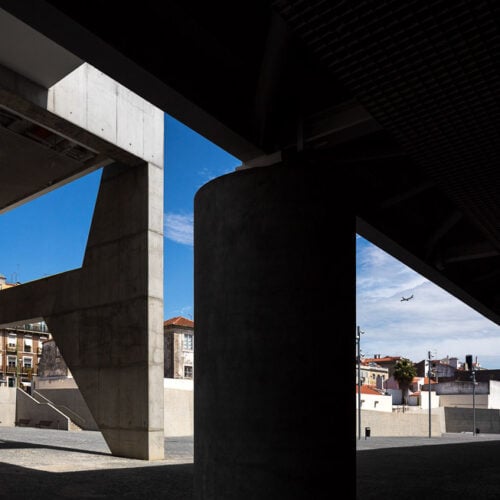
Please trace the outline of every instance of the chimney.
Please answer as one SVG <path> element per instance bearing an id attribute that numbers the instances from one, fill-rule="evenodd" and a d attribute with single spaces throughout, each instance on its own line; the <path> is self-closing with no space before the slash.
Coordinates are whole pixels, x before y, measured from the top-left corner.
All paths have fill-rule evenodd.
<path id="1" fill-rule="evenodd" d="M 4 288 L 6 284 L 6 277 L 1 274 L 0 275 L 0 290 Z"/>

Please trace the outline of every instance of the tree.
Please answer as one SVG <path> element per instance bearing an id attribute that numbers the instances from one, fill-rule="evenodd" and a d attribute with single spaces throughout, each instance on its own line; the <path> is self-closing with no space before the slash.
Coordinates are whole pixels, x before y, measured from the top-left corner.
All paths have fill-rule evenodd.
<path id="1" fill-rule="evenodd" d="M 399 386 L 402 391 L 403 395 L 403 404 L 406 405 L 407 403 L 408 393 L 409 387 L 413 379 L 416 375 L 416 369 L 414 365 L 410 360 L 405 358 L 401 358 L 401 359 L 397 361 L 394 368 L 393 377 L 397 381 Z"/>

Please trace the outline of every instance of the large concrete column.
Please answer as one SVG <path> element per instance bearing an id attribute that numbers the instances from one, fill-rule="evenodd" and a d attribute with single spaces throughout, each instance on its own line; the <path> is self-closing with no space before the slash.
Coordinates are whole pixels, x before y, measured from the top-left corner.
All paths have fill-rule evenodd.
<path id="1" fill-rule="evenodd" d="M 164 459 L 163 372 L 163 168 L 143 161 L 134 166 L 115 164 L 104 169 L 82 268 L 28 283 L 3 291 L 0 297 L 0 323 L 45 319 L 63 356 L 69 367 L 100 430 L 114 455 L 150 460 Z"/>
<path id="2" fill-rule="evenodd" d="M 345 204 L 345 185 L 329 185 L 326 167 L 279 166 L 238 171 L 211 181 L 198 191 L 195 198 L 195 316 L 196 332 L 194 393 L 195 403 L 194 438 L 195 498 L 199 500 L 330 499 L 341 485 L 343 498 L 350 498 L 355 482 L 345 469 L 354 470 L 354 440 L 355 228 L 353 214 Z"/>
<path id="3" fill-rule="evenodd" d="M 153 460 L 164 458 L 163 383 L 163 247 L 162 225 L 163 205 L 163 170 L 152 163 L 134 167 L 116 165 L 104 168 L 83 265 L 78 282 L 74 289 L 61 288 L 57 290 L 56 303 L 65 303 L 65 294 L 73 297 L 73 303 L 64 308 L 58 307 L 46 320 L 50 330 L 84 397 L 113 455 Z"/>

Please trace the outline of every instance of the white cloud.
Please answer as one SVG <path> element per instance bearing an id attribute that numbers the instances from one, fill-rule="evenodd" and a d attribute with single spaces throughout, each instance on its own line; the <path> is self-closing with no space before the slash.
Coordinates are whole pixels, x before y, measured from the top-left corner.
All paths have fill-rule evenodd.
<path id="1" fill-rule="evenodd" d="M 500 368 L 500 328 L 495 324 L 453 296 L 381 250 L 362 239 L 357 239 L 357 323 L 365 333 L 362 337 L 361 346 L 365 355 L 370 356 L 377 354 L 407 357 L 416 362 L 426 358 L 428 350 L 436 351 L 438 358 L 453 356 L 464 359 L 466 354 L 478 355 L 478 360 L 484 367 L 487 359 L 489 364 L 488 368 Z M 400 297 L 412 295 L 415 297 L 409 301 L 402 302 Z"/>
<path id="2" fill-rule="evenodd" d="M 185 214 L 166 213 L 165 218 L 164 229 L 165 237 L 175 242 L 186 245 L 193 246 L 193 213 Z"/>

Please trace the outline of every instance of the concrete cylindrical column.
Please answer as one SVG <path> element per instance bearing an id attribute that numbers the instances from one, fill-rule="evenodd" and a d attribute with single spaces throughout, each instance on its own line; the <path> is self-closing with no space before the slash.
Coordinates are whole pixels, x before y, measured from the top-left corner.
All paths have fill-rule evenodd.
<path id="1" fill-rule="evenodd" d="M 355 274 L 354 259 L 355 231 L 353 218 L 334 209 L 341 204 L 315 169 L 279 165 L 235 172 L 212 181 L 201 188 L 195 196 L 195 318 L 196 329 L 194 394 L 195 494 L 196 500 L 255 499 L 309 499 L 332 498 L 331 482 L 340 471 L 332 460 L 342 454 L 342 440 L 338 440 L 336 449 L 330 446 L 333 434 L 338 439 L 354 432 L 354 420 L 339 422 L 330 409 L 333 402 L 339 416 L 339 405 L 350 406 L 354 399 L 354 381 L 344 373 L 335 373 L 335 358 L 347 359 L 354 375 L 354 326 Z M 337 262 L 333 274 L 334 246 L 346 253 L 346 261 Z M 352 331 L 341 331 L 347 323 Z M 337 349 L 331 350 L 333 338 Z M 337 322 L 330 316 L 335 311 Z M 352 393 L 352 399 L 342 399 Z"/>

